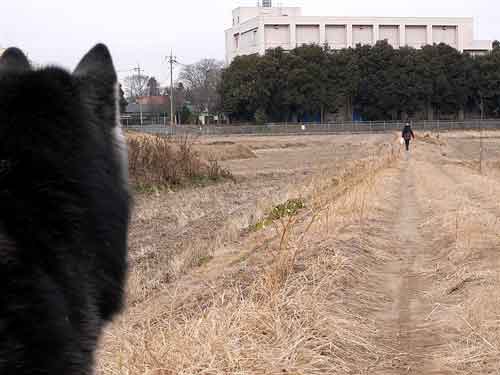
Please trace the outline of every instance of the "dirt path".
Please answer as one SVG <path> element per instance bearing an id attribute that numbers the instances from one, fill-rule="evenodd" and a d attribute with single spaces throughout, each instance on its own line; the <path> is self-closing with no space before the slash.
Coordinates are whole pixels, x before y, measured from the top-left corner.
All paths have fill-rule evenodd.
<path id="1" fill-rule="evenodd" d="M 417 200 L 416 187 L 418 180 L 415 175 L 415 160 L 409 157 L 401 163 L 399 170 L 399 196 L 397 200 L 398 212 L 393 223 L 394 249 L 395 260 L 380 267 L 378 274 L 382 279 L 391 304 L 381 311 L 378 318 L 382 334 L 381 339 L 383 345 L 393 350 L 394 355 L 390 360 L 382 361 L 373 373 L 382 374 L 445 374 L 434 361 L 436 354 L 445 343 L 439 333 L 439 327 L 435 327 L 429 318 L 432 313 L 433 306 L 426 296 L 426 291 L 432 287 L 432 281 L 422 272 L 432 261 L 429 244 L 419 231 L 419 225 L 425 220 L 423 216 Z"/>
<path id="2" fill-rule="evenodd" d="M 434 146 L 422 144 L 417 151 L 402 159 L 392 183 L 397 185 L 399 190 L 397 199 L 392 198 L 392 205 L 396 204 L 392 221 L 393 261 L 378 266 L 376 272 L 381 288 L 385 291 L 388 302 L 381 305 L 375 316 L 380 331 L 379 344 L 393 353 L 380 360 L 372 372 L 379 374 L 446 374 L 465 373 L 469 374 L 490 373 L 483 370 L 494 368 L 497 372 L 500 367 L 499 361 L 477 360 L 474 356 L 485 358 L 493 352 L 499 354 L 495 341 L 479 331 L 486 321 L 483 311 L 491 309 L 485 301 L 483 295 L 491 293 L 490 285 L 497 284 L 497 262 L 494 249 L 499 243 L 489 232 L 493 231 L 500 211 L 497 202 L 490 198 L 498 193 L 498 181 L 480 174 L 470 168 L 448 164 Z M 472 345 L 469 340 L 481 343 Z M 469 319 L 479 319 L 471 324 Z"/>

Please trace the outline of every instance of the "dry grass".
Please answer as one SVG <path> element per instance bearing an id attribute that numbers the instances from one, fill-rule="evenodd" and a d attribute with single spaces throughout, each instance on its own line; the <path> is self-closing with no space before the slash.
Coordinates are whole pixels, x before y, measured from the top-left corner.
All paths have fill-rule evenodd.
<path id="1" fill-rule="evenodd" d="M 225 161 L 230 160 L 253 159 L 257 158 L 256 154 L 247 146 L 229 141 L 215 141 L 217 142 L 205 143 L 207 144 L 199 143 L 195 144 L 194 147 L 196 150 L 204 160 L 210 160 Z"/>
<path id="2" fill-rule="evenodd" d="M 416 135 L 416 139 L 419 141 L 424 142 L 430 144 L 442 146 L 446 144 L 442 138 L 439 134 L 424 133 L 423 135 L 419 134 Z"/>
<path id="3" fill-rule="evenodd" d="M 327 189 L 329 185 L 334 184 L 348 171 L 364 161 L 348 162 L 343 160 L 344 156 L 331 151 L 330 164 L 334 167 L 327 170 L 320 170 L 312 176 L 289 169 L 289 177 L 283 174 L 283 166 L 288 166 L 288 158 L 282 157 L 277 177 L 274 173 L 261 177 L 243 177 L 239 176 L 236 183 L 231 182 L 207 186 L 202 189 L 192 187 L 175 191 L 162 190 L 137 194 L 135 198 L 136 202 L 129 239 L 131 271 L 128 289 L 128 303 L 134 305 L 141 303 L 187 273 L 192 269 L 205 264 L 214 258 L 225 257 L 233 251 L 245 253 L 257 245 L 251 244 L 241 245 L 242 249 L 234 250 L 234 243 L 240 241 L 245 229 L 253 226 L 269 213 L 271 208 L 298 197 L 310 197 L 320 183 Z M 364 153 L 377 154 L 380 150 L 373 147 L 386 138 L 377 138 L 368 141 Z M 256 237 L 262 237 L 262 233 L 257 233 Z M 336 176 L 332 183 L 332 173 Z M 352 157 L 356 158 L 357 154 L 353 152 Z M 340 144 L 345 140 L 341 137 Z M 308 157 L 309 151 L 305 150 Z"/>
<path id="4" fill-rule="evenodd" d="M 112 367 L 104 369 L 104 373 L 129 374 L 320 374 L 345 373 L 360 365 L 366 364 L 375 359 L 368 338 L 353 337 L 350 331 L 353 324 L 365 326 L 367 332 L 374 332 L 374 327 L 361 318 L 350 317 L 339 309 L 334 293 L 342 279 L 344 260 L 333 251 L 326 252 L 304 264 L 304 270 L 291 276 L 279 289 L 260 276 L 256 282 L 245 288 L 239 284 L 204 303 L 210 306 L 205 309 L 199 307 L 193 312 L 180 314 L 176 311 L 170 311 L 167 305 L 161 321 L 152 323 L 140 330 L 121 331 L 119 340 L 123 344 L 111 354 L 116 362 L 107 363 Z"/>
<path id="5" fill-rule="evenodd" d="M 493 374 L 500 373 L 500 327 L 499 323 L 500 299 L 500 263 L 498 256 L 500 223 L 498 219 L 500 212 L 499 200 L 500 190 L 496 179 L 473 173 L 467 168 L 457 166 L 440 178 L 424 179 L 425 184 L 438 192 L 427 209 L 428 220 L 422 224 L 421 230 L 427 238 L 433 238 L 431 245 L 435 252 L 435 258 L 432 263 L 434 267 L 421 271 L 434 279 L 433 288 L 427 292 L 428 300 L 433 302 L 435 307 L 428 319 L 440 330 L 441 339 L 446 345 L 436 355 L 436 360 L 441 368 L 457 374 Z M 429 169 L 429 175 L 439 176 L 435 171 Z"/>
<path id="6" fill-rule="evenodd" d="M 406 302 L 416 316 L 408 316 L 410 328 L 398 321 L 405 310 L 393 312 L 392 287 L 405 274 L 388 275 L 387 264 L 404 265 L 395 228 L 399 212 L 399 178 L 385 179 L 399 155 L 397 143 L 370 150 L 370 156 L 344 163 L 333 175 L 330 170 L 320 171 L 298 185 L 293 183 L 270 193 L 236 213 L 217 199 L 220 189 L 203 199 L 206 205 L 228 217 L 227 221 L 217 221 L 213 231 L 198 238 L 199 226 L 186 232 L 185 241 L 192 246 L 179 246 L 179 252 L 160 252 L 157 248 L 138 253 L 129 284 L 129 310 L 120 320 L 114 323 L 104 341 L 99 359 L 98 374 L 370 374 L 381 368 L 395 371 L 421 373 L 415 364 L 431 363 L 442 373 L 465 374 L 500 374 L 500 345 L 500 262 L 498 257 L 500 222 L 500 189 L 496 177 L 471 172 L 450 145 L 450 136 L 443 143 L 427 137 L 422 146 L 432 163 L 409 159 L 417 180 L 415 191 L 418 215 L 417 230 L 423 242 L 418 249 L 426 255 L 417 258 L 408 279 L 418 280 Z M 192 207 L 193 197 L 187 191 L 185 201 L 169 206 L 172 216 L 191 228 L 194 219 L 204 220 L 215 215 L 204 207 Z M 420 352 L 420 341 L 416 347 L 407 348 L 401 335 L 431 337 L 430 351 Z M 287 201 L 299 197 L 305 204 L 291 214 L 270 215 L 272 206 L 288 209 Z M 241 236 L 241 229 L 272 216 L 269 225 Z M 413 367 L 405 364 L 414 349 L 418 357 Z M 452 165 L 441 153 L 453 153 L 458 163 Z M 147 222 L 156 215 L 152 212 L 141 219 Z M 162 195 L 152 205 L 152 211 L 165 209 L 156 207 Z"/>
<path id="7" fill-rule="evenodd" d="M 203 161 L 193 147 L 193 141 L 188 137 L 174 138 L 128 133 L 127 139 L 129 154 L 129 170 L 131 182 L 139 188 L 146 189 L 177 186 L 197 182 L 215 181 L 224 178 L 232 178 L 231 172 L 223 168 L 214 160 L 207 162 Z"/>
<path id="8" fill-rule="evenodd" d="M 229 263 L 210 262 L 205 272 L 164 289 L 161 294 L 140 304 L 114 325 L 104 343 L 99 373 L 104 374 L 341 374 L 366 372 L 385 351 L 375 345 L 376 328 L 373 322 L 356 315 L 338 302 L 343 293 L 368 277 L 361 272 L 354 254 L 338 250 L 334 234 L 349 225 L 355 225 L 360 234 L 371 207 L 366 198 L 375 188 L 375 175 L 395 161 L 395 152 L 391 148 L 377 151 L 377 156 L 351 163 L 334 178 L 323 176 L 314 179 L 301 195 L 307 202 L 295 215 L 274 215 L 273 225 L 251 235 L 241 246 L 254 246 L 257 240 L 257 250 L 244 257 L 233 257 Z M 373 255 L 369 260 L 363 255 L 366 249 L 359 248 L 358 257 L 365 262 L 377 262 Z M 366 290 L 366 300 L 368 304 L 376 298 Z"/>

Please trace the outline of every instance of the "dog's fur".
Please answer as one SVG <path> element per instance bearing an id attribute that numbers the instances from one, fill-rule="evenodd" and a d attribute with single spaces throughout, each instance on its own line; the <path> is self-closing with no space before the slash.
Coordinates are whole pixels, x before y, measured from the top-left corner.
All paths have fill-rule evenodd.
<path id="1" fill-rule="evenodd" d="M 0 59 L 0 374 L 33 375 L 87 375 L 92 373 L 94 351 L 103 326 L 121 309 L 127 264 L 126 255 L 129 212 L 126 155 L 118 119 L 117 94 L 117 78 L 110 54 L 104 45 L 96 45 L 82 60 L 73 73 L 54 67 L 33 70 L 24 54 L 16 48 L 9 48 Z"/>

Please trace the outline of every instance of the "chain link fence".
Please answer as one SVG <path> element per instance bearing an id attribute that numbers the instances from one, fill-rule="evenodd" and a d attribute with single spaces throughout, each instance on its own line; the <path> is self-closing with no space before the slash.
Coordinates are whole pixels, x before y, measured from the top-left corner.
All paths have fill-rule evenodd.
<path id="1" fill-rule="evenodd" d="M 133 131 L 162 135 L 188 135 L 209 136 L 260 135 L 295 135 L 334 134 L 348 133 L 352 134 L 361 133 L 379 133 L 399 131 L 404 127 L 405 122 L 356 122 L 334 123 L 318 123 L 298 124 L 272 123 L 264 125 L 226 125 L 222 126 L 212 125 L 203 126 L 189 125 L 180 125 L 172 126 L 167 124 L 129 125 L 126 122 L 122 121 L 124 128 Z M 459 130 L 496 130 L 500 129 L 500 119 L 486 120 L 446 121 L 417 121 L 411 122 L 412 127 L 415 131 L 444 132 Z"/>

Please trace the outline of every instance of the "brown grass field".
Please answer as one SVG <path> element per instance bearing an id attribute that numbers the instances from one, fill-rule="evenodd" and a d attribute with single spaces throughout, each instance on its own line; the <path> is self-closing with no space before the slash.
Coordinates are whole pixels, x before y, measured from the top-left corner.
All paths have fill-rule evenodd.
<path id="1" fill-rule="evenodd" d="M 221 169 L 231 171 L 231 178 L 200 186 L 155 189 L 136 193 L 129 243 L 130 272 L 127 293 L 127 310 L 108 328 L 97 357 L 97 374 L 205 375 L 296 374 L 500 374 L 500 236 L 500 134 L 468 132 L 440 134 L 419 134 L 409 154 L 401 150 L 397 135 L 245 137 L 194 139 L 191 147 L 201 165 L 217 162 Z"/>

